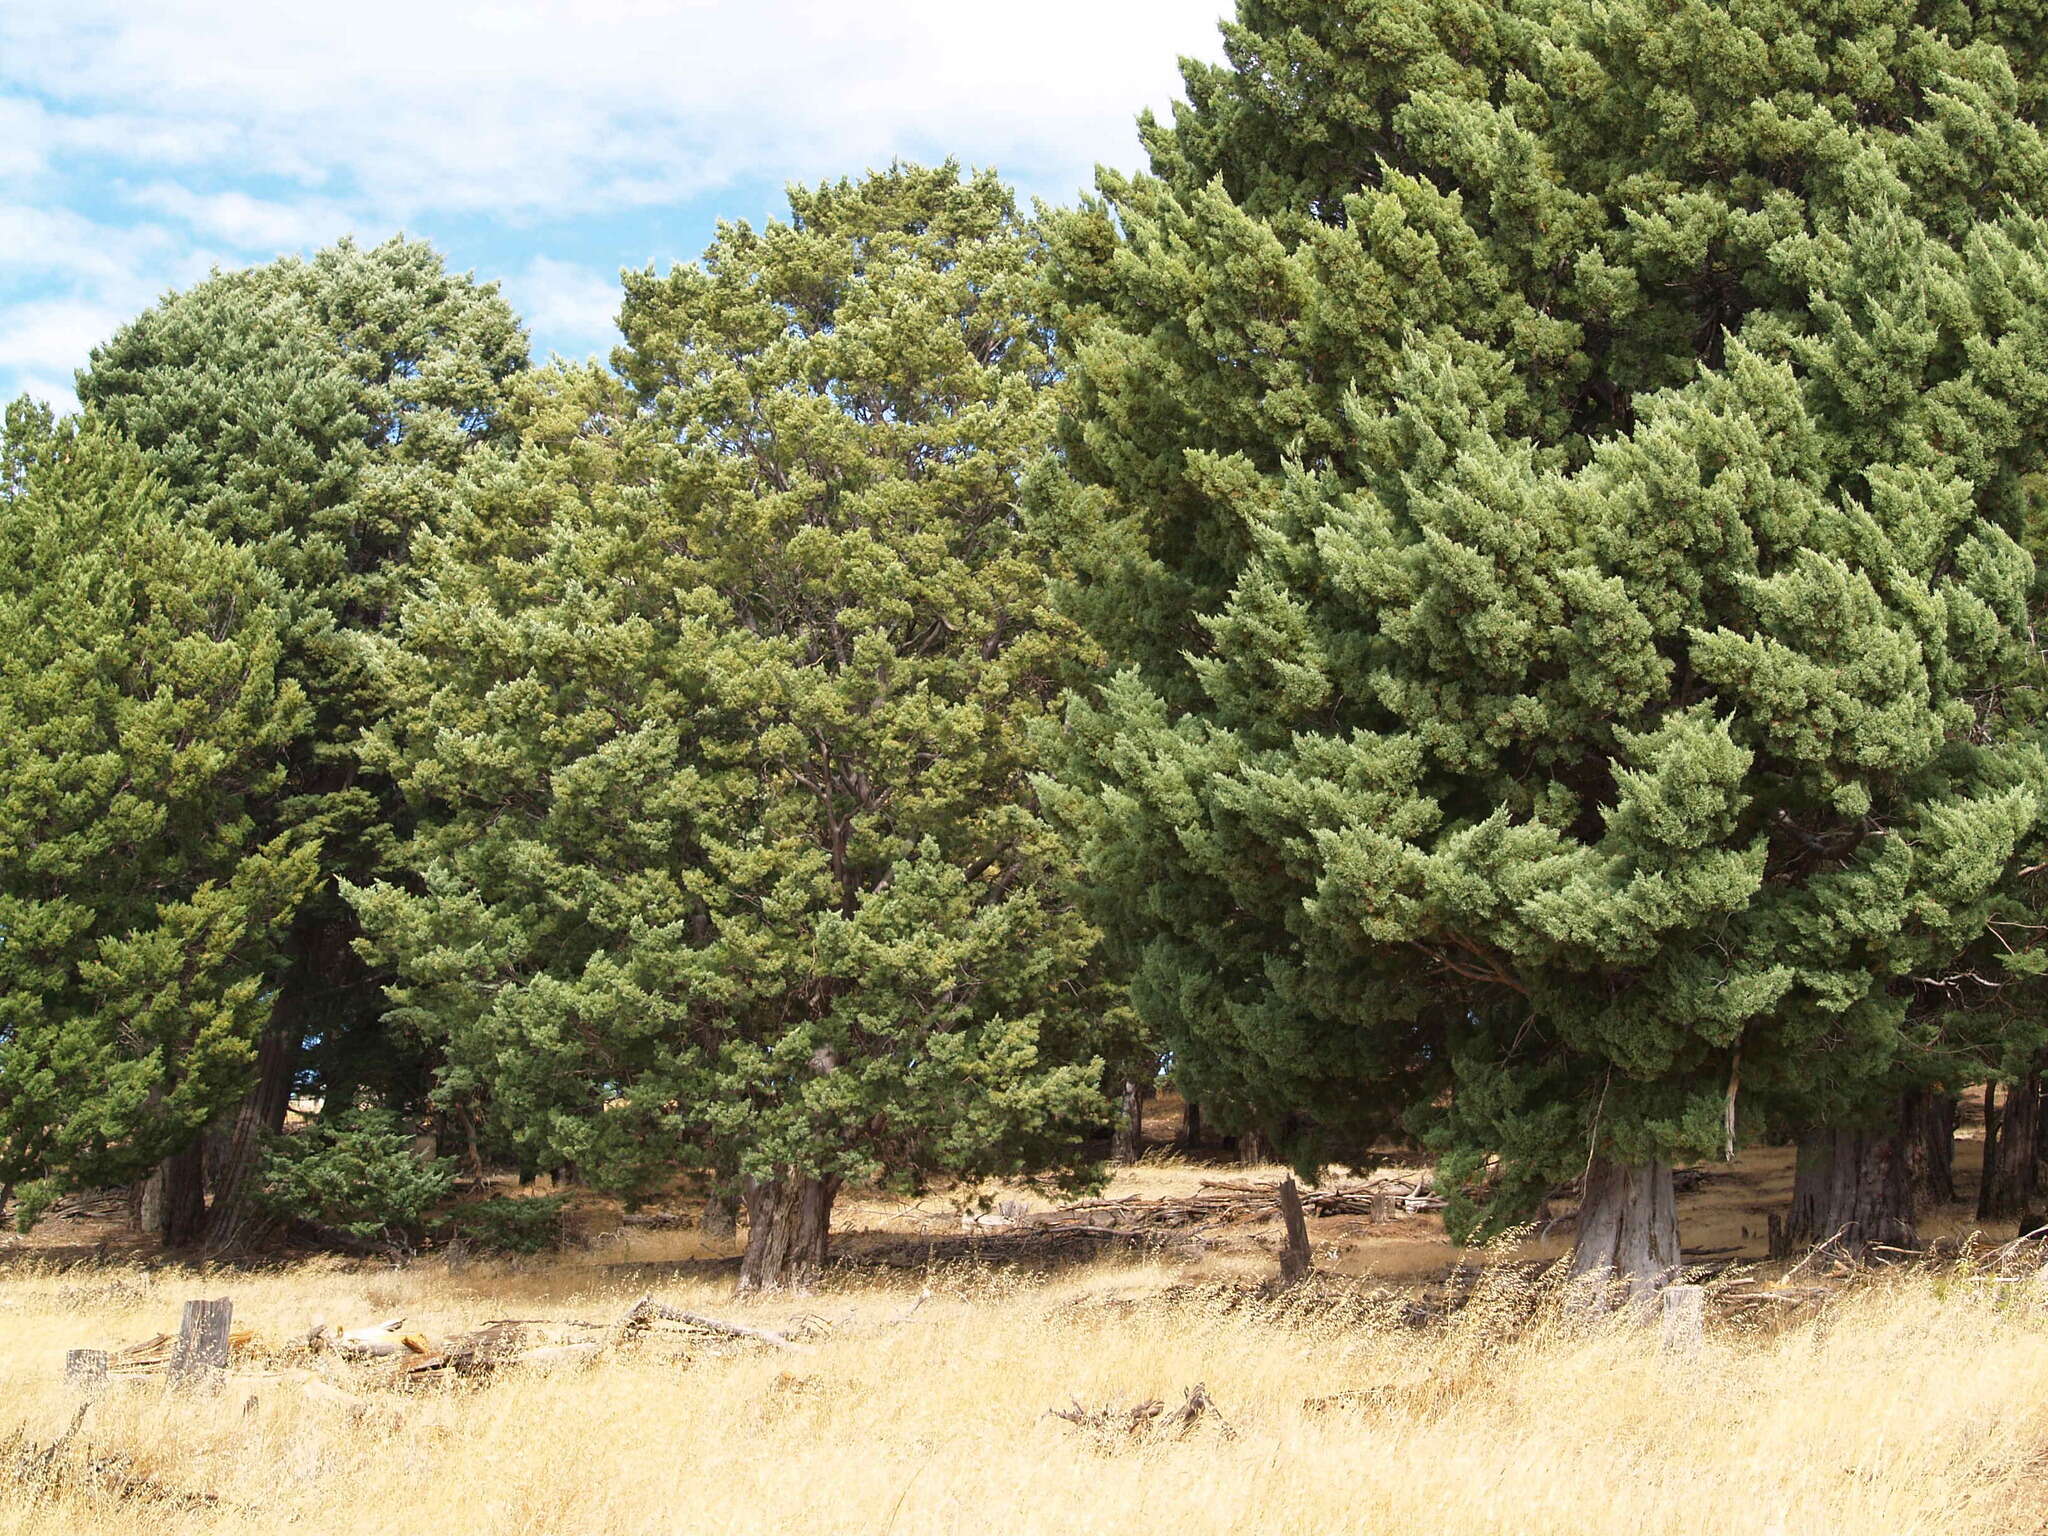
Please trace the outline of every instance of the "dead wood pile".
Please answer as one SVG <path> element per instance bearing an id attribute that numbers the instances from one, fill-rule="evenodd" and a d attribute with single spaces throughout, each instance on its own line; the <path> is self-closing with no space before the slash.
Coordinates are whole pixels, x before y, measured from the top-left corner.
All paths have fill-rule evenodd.
<path id="1" fill-rule="evenodd" d="M 307 1402 L 356 1417 L 394 1412 L 359 1394 L 365 1389 L 416 1384 L 441 1376 L 477 1378 L 508 1367 L 558 1368 L 585 1364 L 634 1340 L 662 1337 L 680 1343 L 695 1337 L 801 1353 L 809 1347 L 775 1331 L 677 1309 L 648 1295 L 612 1319 L 492 1319 L 466 1332 L 438 1341 L 406 1327 L 403 1317 L 356 1329 L 316 1322 L 302 1339 L 280 1346 L 264 1345 L 251 1328 L 230 1329 L 230 1301 L 188 1302 L 182 1327 L 115 1350 L 72 1349 L 65 1356 L 65 1380 L 89 1402 L 113 1385 L 159 1380 L 174 1389 L 217 1394 L 230 1387 L 259 1389 L 277 1383 L 297 1388 Z"/>
<path id="2" fill-rule="evenodd" d="M 1245 1180 L 1204 1180 L 1195 1194 L 1154 1197 L 1133 1196 L 1088 1200 L 1041 1212 L 1030 1212 L 994 1221 L 982 1218 L 982 1227 L 1010 1227 L 1041 1232 L 1093 1232 L 1119 1236 L 1141 1232 L 1203 1232 L 1229 1226 L 1275 1220 L 1279 1214 L 1280 1183 Z M 1387 1221 L 1401 1214 L 1440 1209 L 1446 1203 L 1423 1178 L 1407 1181 L 1380 1179 L 1302 1190 L 1299 1196 L 1304 1215 L 1320 1218 L 1357 1214 Z"/>
<path id="3" fill-rule="evenodd" d="M 1182 1402 L 1169 1412 L 1163 1400 L 1152 1397 L 1122 1408 L 1107 1405 L 1090 1407 L 1073 1398 L 1069 1408 L 1047 1409 L 1047 1416 L 1072 1424 L 1086 1433 L 1102 1448 L 1142 1441 L 1183 1438 L 1203 1423 L 1211 1423 L 1223 1438 L 1235 1438 L 1235 1432 L 1200 1382 L 1184 1391 Z"/>

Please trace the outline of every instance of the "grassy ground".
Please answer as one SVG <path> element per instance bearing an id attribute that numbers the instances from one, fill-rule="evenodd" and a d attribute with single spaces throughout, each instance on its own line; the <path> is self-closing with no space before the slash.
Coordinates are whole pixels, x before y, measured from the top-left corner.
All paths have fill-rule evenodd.
<path id="1" fill-rule="evenodd" d="M 1461 1260 L 1433 1217 L 1316 1221 L 1317 1279 L 1286 1297 L 1265 1291 L 1276 1233 L 1255 1225 L 1172 1261 L 1125 1254 L 1038 1275 L 973 1267 L 837 1269 L 813 1295 L 736 1301 L 730 1247 L 685 1231 L 626 1230 L 585 1211 L 586 1249 L 528 1264 L 320 1260 L 211 1274 L 160 1265 L 88 1223 L 52 1223 L 29 1242 L 0 1245 L 0 1533 L 441 1532 L 456 1536 L 681 1533 L 1297 1533 L 1850 1535 L 2048 1531 L 2048 1278 L 2025 1265 L 1958 1261 L 1842 1282 L 1799 1304 L 1736 1302 L 1776 1272 L 1759 1262 L 1764 1213 L 1783 1204 L 1784 1155 L 1754 1152 L 1681 1200 L 1681 1230 L 1696 1257 L 1750 1266 L 1722 1277 L 1700 1353 L 1664 1354 L 1654 1332 L 1572 1308 L 1528 1262 L 1562 1249 L 1561 1238 L 1498 1253 L 1463 1308 L 1425 1322 Z M 633 1335 L 586 1364 L 401 1380 L 390 1361 L 350 1364 L 304 1347 L 315 1319 L 352 1327 L 402 1315 L 409 1330 L 443 1341 L 494 1318 L 608 1320 L 648 1290 L 673 1305 L 791 1334 L 801 1351 L 667 1330 Z M 220 1394 L 171 1397 L 157 1380 L 118 1383 L 83 1413 L 61 1378 L 66 1348 L 120 1346 L 173 1327 L 185 1298 L 223 1295 L 254 1334 Z M 842 1250 L 858 1255 L 961 1229 L 954 1203 L 844 1200 Z M 1227 1172 L 1165 1159 L 1122 1174 L 1111 1194 L 1167 1195 Z M 1049 1415 L 1075 1405 L 1120 1416 L 1145 1399 L 1164 1405 L 1148 1431 L 1090 1428 Z M 1180 1434 L 1159 1428 L 1198 1383 L 1217 1408 Z M 1966 1231 L 1966 1206 L 1925 1222 L 1929 1236 Z M 324 1398 L 310 1378 L 368 1403 L 364 1413 Z M 1975 1168 L 1966 1129 L 1958 1173 Z"/>
<path id="2" fill-rule="evenodd" d="M 1097 1267 L 1039 1281 L 966 1273 L 936 1277 L 922 1306 L 904 1284 L 829 1287 L 807 1298 L 737 1304 L 721 1284 L 680 1282 L 661 1288 L 669 1302 L 808 1336 L 805 1353 L 663 1333 L 609 1349 L 592 1365 L 401 1388 L 388 1363 L 350 1365 L 297 1351 L 311 1314 L 354 1323 L 397 1313 L 436 1338 L 494 1316 L 605 1317 L 623 1309 L 629 1289 L 590 1265 L 451 1270 L 430 1262 L 395 1272 L 312 1264 L 263 1274 L 205 1275 L 124 1267 L 16 1274 L 0 1302 L 0 1426 L 20 1425 L 0 1475 L 0 1530 L 34 1533 L 299 1530 L 342 1533 L 959 1532 L 1400 1533 L 1962 1533 L 2048 1530 L 2048 1286 L 1954 1273 L 1899 1275 L 1849 1287 L 1816 1312 L 1715 1320 L 1697 1357 L 1666 1356 L 1642 1329 L 1577 1317 L 1509 1269 L 1451 1321 L 1419 1328 L 1401 1320 L 1399 1301 L 1338 1280 L 1288 1302 L 1155 1267 Z M 75 1437 L 45 1459 L 74 1413 L 58 1369 L 64 1348 L 142 1338 L 173 1321 L 181 1298 L 226 1292 L 258 1335 L 243 1364 L 302 1365 L 374 1404 L 361 1418 L 321 1402 L 295 1381 L 237 1382 L 215 1397 L 170 1397 L 155 1383 L 118 1386 L 88 1412 Z M 1177 1406 L 1197 1382 L 1221 1410 L 1180 1435 L 1092 1431 L 1046 1415 L 1050 1407 Z"/>

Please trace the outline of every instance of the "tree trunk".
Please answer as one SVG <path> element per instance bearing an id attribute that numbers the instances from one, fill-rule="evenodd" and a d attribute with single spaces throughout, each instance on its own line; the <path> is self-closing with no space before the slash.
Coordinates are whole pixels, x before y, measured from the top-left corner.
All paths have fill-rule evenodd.
<path id="1" fill-rule="evenodd" d="M 1143 1147 L 1143 1107 L 1146 1095 L 1142 1086 L 1134 1079 L 1126 1079 L 1122 1091 L 1117 1127 L 1112 1144 L 1112 1160 L 1120 1164 L 1134 1164 L 1141 1158 Z"/>
<path id="2" fill-rule="evenodd" d="M 1570 1274 L 1625 1284 L 1630 1301 L 1643 1301 L 1669 1282 L 1680 1267 L 1680 1254 L 1671 1165 L 1661 1160 L 1639 1165 L 1618 1165 L 1596 1157 L 1589 1164 L 1579 1213 L 1576 1245 Z"/>
<path id="3" fill-rule="evenodd" d="M 1987 1137 L 1986 1160 L 1977 1209 L 1979 1220 L 2020 1221 L 2024 1231 L 2032 1221 L 2039 1206 L 2042 1126 L 2042 1070 L 2048 1063 L 2037 1058 L 2028 1074 L 2008 1087 L 1998 1123 L 1995 1143 Z"/>
<path id="4" fill-rule="evenodd" d="M 737 1228 L 737 1200 L 727 1189 L 715 1188 L 706 1197 L 700 1225 L 703 1236 L 716 1240 L 729 1240 L 735 1235 Z"/>
<path id="5" fill-rule="evenodd" d="M 1241 1132 L 1237 1139 L 1237 1154 L 1240 1165 L 1248 1166 L 1265 1165 L 1278 1161 L 1271 1139 L 1261 1130 L 1252 1129 Z"/>
<path id="6" fill-rule="evenodd" d="M 1823 1129 L 1806 1132 L 1799 1137 L 1791 1214 L 1783 1229 L 1782 1255 L 1830 1243 L 1845 1254 L 1860 1255 L 1873 1244 L 1907 1249 L 1916 1245 L 1906 1157 L 1896 1125 L 1857 1130 Z"/>
<path id="7" fill-rule="evenodd" d="M 842 1181 L 837 1177 L 813 1178 L 785 1172 L 773 1180 L 745 1179 L 742 1191 L 749 1225 L 738 1286 L 741 1292 L 807 1287 L 822 1269 L 829 1256 L 829 1226 L 831 1207 Z"/>
<path id="8" fill-rule="evenodd" d="M 1282 1284 L 1293 1285 L 1306 1278 L 1312 1264 L 1312 1250 L 1298 1188 L 1290 1174 L 1281 1184 L 1278 1194 L 1278 1203 L 1283 1221 L 1285 1241 L 1281 1261 Z"/>
<path id="9" fill-rule="evenodd" d="M 212 1204 L 204 1225 L 207 1248 L 218 1251 L 235 1248 L 247 1240 L 256 1212 L 251 1196 L 265 1152 L 266 1139 L 282 1130 L 288 1108 L 293 1075 L 296 1038 L 291 1026 L 274 1017 L 259 1039 L 255 1080 L 236 1113 L 221 1147 L 215 1172 Z"/>
<path id="10" fill-rule="evenodd" d="M 190 1146 L 162 1161 L 152 1179 L 158 1186 L 154 1199 L 156 1224 L 152 1229 L 166 1248 L 186 1248 L 198 1242 L 204 1235 L 206 1223 L 203 1139 L 195 1136 Z"/>
<path id="11" fill-rule="evenodd" d="M 1906 1095 L 1902 1104 L 1901 1133 L 1907 1154 L 1910 1195 L 1917 1202 L 1932 1206 L 1954 1202 L 1953 1158 L 1956 1098 L 1938 1089 L 1920 1089 Z"/>
<path id="12" fill-rule="evenodd" d="M 1188 1099 L 1183 1105 L 1182 1120 L 1176 1143 L 1179 1150 L 1190 1151 L 1198 1149 L 1202 1138 L 1202 1116 L 1199 1103 Z"/>

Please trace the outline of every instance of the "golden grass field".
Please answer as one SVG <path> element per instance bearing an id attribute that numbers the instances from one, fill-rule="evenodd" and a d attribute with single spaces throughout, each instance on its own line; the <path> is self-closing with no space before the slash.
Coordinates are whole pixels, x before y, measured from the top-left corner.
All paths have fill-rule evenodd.
<path id="1" fill-rule="evenodd" d="M 814 1294 L 738 1301 L 694 1233 L 661 1234 L 526 1264 L 317 1260 L 264 1270 L 203 1273 L 127 1260 L 64 1265 L 19 1249 L 0 1274 L 0 1532 L 135 1533 L 687 1533 L 1275 1533 L 1850 1536 L 2048 1531 L 2048 1279 L 2008 1262 L 2000 1275 L 1960 1262 L 1848 1281 L 1807 1305 L 1715 1305 L 1698 1355 L 1665 1355 L 1654 1331 L 1571 1307 L 1524 1265 L 1495 1265 L 1461 1312 L 1418 1326 L 1409 1305 L 1426 1291 L 1377 1278 L 1360 1258 L 1373 1237 L 1318 1231 L 1318 1253 L 1339 1270 L 1288 1296 L 1259 1290 L 1264 1239 L 1201 1264 L 1115 1259 L 1037 1276 L 961 1265 L 931 1273 L 836 1269 Z M 608 1319 L 647 1290 L 673 1305 L 790 1333 L 803 1352 L 668 1330 L 640 1333 L 580 1366 L 507 1368 L 479 1381 L 440 1376 L 406 1387 L 388 1361 L 351 1364 L 303 1348 L 315 1317 L 353 1326 L 403 1314 L 408 1328 L 442 1340 L 492 1318 Z M 79 1418 L 61 1369 L 66 1348 L 118 1346 L 174 1326 L 183 1299 L 223 1294 L 255 1334 L 235 1372 L 308 1372 L 370 1402 L 365 1414 L 322 1401 L 298 1380 L 233 1381 L 217 1395 L 168 1395 L 159 1379 L 115 1384 Z M 1199 1382 L 1220 1410 L 1183 1433 L 1095 1431 L 1047 1415 L 1050 1408 L 1177 1404 Z M 1163 1164 L 1123 1177 L 1154 1192 L 1198 1173 Z M 1422 1224 L 1382 1240 L 1408 1253 L 1432 1242 Z M 1438 1273 L 1453 1255 L 1437 1232 Z"/>

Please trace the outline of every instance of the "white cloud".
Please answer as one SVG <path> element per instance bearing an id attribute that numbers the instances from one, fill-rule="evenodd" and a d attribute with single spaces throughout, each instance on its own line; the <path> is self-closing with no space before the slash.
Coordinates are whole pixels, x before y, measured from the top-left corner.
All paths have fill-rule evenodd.
<path id="1" fill-rule="evenodd" d="M 1028 186 L 1063 194 L 1084 181 L 1095 160 L 1135 161 L 1131 119 L 1143 104 L 1163 105 L 1177 90 L 1176 55 L 1216 52 L 1218 0 L 891 0 L 855 8 L 833 0 L 586 1 L 362 0 L 350 6 L 280 5 L 270 0 L 74 0 L 56 26 L 54 4 L 0 7 L 0 59 L 64 115 L 63 139 L 160 165 L 215 164 L 316 185 L 339 179 L 378 216 L 400 220 L 429 208 L 561 213 L 676 199 L 750 175 L 823 175 L 903 153 L 993 163 Z"/>
<path id="2" fill-rule="evenodd" d="M 24 394 L 43 402 L 60 415 L 74 412 L 77 408 L 76 395 L 69 377 L 61 379 L 30 374 L 16 374 L 9 381 L 0 404 L 4 404 Z"/>
<path id="3" fill-rule="evenodd" d="M 615 319 L 622 300 L 622 288 L 616 274 L 598 271 L 546 257 L 537 257 L 520 273 L 503 281 L 508 299 L 534 332 L 579 348 L 603 352 L 618 340 Z"/>
<path id="4" fill-rule="evenodd" d="M 1215 19 L 1233 0 L 810 0 L 365 0 L 346 6 L 222 0 L 0 0 L 0 394 L 28 384 L 59 398 L 90 346 L 165 292 L 207 271 L 322 245 L 353 229 L 378 239 L 395 227 L 496 226 L 499 232 L 581 218 L 627 223 L 728 187 L 850 174 L 897 157 L 997 166 L 1025 194 L 1064 200 L 1088 181 L 1094 163 L 1138 164 L 1133 117 L 1177 95 L 1180 53 L 1220 54 Z M 539 256 L 513 268 L 506 290 L 547 346 L 604 350 L 620 295 L 615 274 Z M 691 256 L 655 242 L 628 258 Z"/>
<path id="5" fill-rule="evenodd" d="M 160 182 L 136 190 L 129 201 L 170 217 L 194 230 L 240 251 L 261 251 L 266 254 L 328 244 L 355 229 L 356 219 L 339 205 L 320 199 L 285 201 L 260 198 L 236 191 L 201 194 L 172 182 Z"/>
<path id="6" fill-rule="evenodd" d="M 32 377 L 65 376 L 84 362 L 92 347 L 109 338 L 134 311 L 67 297 L 33 300 L 0 308 L 0 357 L 21 374 Z"/>

